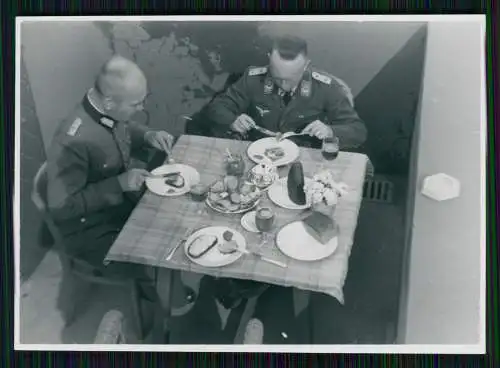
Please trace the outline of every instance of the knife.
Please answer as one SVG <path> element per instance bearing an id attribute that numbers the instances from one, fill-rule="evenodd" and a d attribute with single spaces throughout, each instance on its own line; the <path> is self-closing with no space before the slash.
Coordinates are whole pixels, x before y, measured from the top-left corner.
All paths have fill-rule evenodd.
<path id="1" fill-rule="evenodd" d="M 194 231 L 195 228 L 192 228 L 186 231 L 186 232 L 179 242 L 169 253 L 166 258 L 167 261 L 170 261 L 174 254 L 181 245 L 186 242 L 190 235 L 194 233 L 195 229 Z"/>
<path id="2" fill-rule="evenodd" d="M 254 125 L 253 128 L 259 131 L 264 134 L 275 137 L 279 134 L 271 131 L 261 127 L 257 125 Z"/>

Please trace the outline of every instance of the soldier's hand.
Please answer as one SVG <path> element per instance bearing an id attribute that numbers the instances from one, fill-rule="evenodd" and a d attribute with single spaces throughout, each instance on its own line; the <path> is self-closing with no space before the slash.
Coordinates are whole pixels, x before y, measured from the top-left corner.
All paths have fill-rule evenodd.
<path id="1" fill-rule="evenodd" d="M 251 117 L 245 114 L 241 114 L 231 125 L 231 129 L 239 133 L 243 134 L 253 128 L 256 124 Z"/>
<path id="2" fill-rule="evenodd" d="M 304 128 L 302 132 L 303 134 L 307 134 L 311 136 L 315 137 L 319 139 L 323 139 L 329 136 L 333 136 L 333 131 L 330 127 L 319 120 L 315 120 L 315 121 L 311 123 Z"/>
<path id="3" fill-rule="evenodd" d="M 141 169 L 131 169 L 123 173 L 118 176 L 118 180 L 122 189 L 124 192 L 139 191 L 142 187 L 146 178 L 151 175 L 147 170 Z"/>

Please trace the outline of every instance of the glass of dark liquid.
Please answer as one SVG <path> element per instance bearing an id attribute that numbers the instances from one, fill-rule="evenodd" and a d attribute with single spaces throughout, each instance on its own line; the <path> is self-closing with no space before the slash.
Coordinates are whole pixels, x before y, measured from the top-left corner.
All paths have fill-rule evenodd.
<path id="1" fill-rule="evenodd" d="M 336 159 L 338 155 L 339 151 L 339 140 L 338 138 L 333 136 L 329 136 L 329 137 L 324 138 L 322 144 L 322 156 L 328 161 Z"/>
<path id="2" fill-rule="evenodd" d="M 267 238 L 267 233 L 272 230 L 274 223 L 275 215 L 272 209 L 268 207 L 262 207 L 257 209 L 255 217 L 255 223 L 257 228 L 262 234 L 261 239 L 262 243 L 266 242 L 268 237 Z"/>

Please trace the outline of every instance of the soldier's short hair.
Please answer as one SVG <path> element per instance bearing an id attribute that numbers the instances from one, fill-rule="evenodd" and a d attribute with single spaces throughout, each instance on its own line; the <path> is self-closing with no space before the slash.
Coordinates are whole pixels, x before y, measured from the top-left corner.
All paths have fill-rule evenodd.
<path id="1" fill-rule="evenodd" d="M 95 81 L 94 88 L 100 95 L 107 96 L 115 91 L 117 86 L 121 85 L 129 74 L 131 69 L 138 68 L 135 63 L 119 55 L 114 55 L 103 65 Z"/>
<path id="2" fill-rule="evenodd" d="M 286 60 L 293 60 L 299 56 L 300 54 L 307 55 L 307 42 L 303 39 L 296 36 L 287 35 L 276 38 L 273 43 L 273 50 L 275 50 L 279 53 L 280 57 Z"/>

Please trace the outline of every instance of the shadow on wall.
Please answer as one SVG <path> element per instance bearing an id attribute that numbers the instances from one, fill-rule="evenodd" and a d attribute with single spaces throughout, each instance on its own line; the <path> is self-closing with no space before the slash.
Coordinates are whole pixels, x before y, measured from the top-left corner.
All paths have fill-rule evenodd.
<path id="1" fill-rule="evenodd" d="M 419 30 L 370 82 L 356 98 L 356 109 L 367 125 L 369 138 L 364 147 L 364 151 L 370 156 L 378 173 L 401 174 L 408 174 L 412 138 L 422 82 L 427 30 L 427 26 L 422 26 Z"/>

